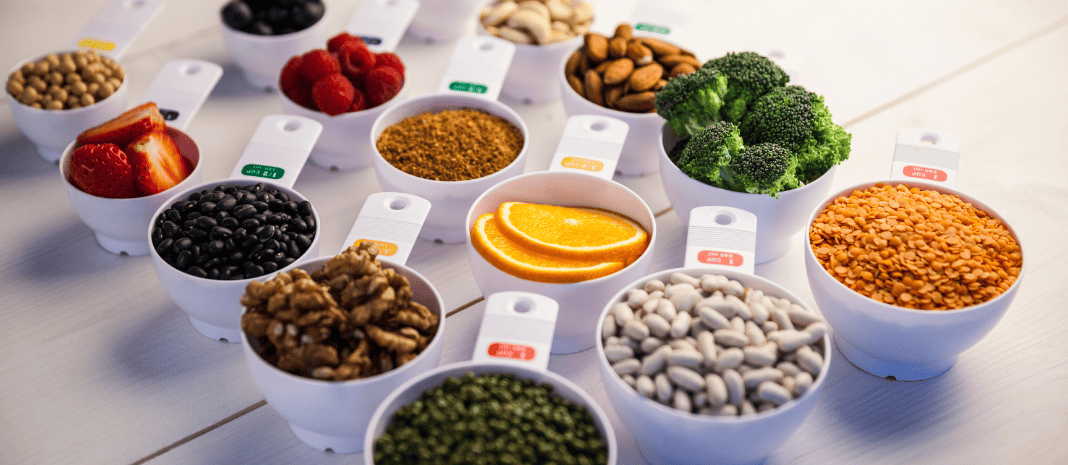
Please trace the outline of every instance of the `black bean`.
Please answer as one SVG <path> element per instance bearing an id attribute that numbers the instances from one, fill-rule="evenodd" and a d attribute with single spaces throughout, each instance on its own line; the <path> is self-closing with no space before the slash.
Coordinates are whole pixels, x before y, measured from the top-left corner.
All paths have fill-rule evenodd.
<path id="1" fill-rule="evenodd" d="M 226 198 L 227 198 L 227 194 L 221 190 L 217 187 L 215 191 L 208 195 L 208 199 L 210 202 L 217 203 L 221 201 Z"/>
<path id="2" fill-rule="evenodd" d="M 213 202 L 208 201 L 200 203 L 200 211 L 205 214 L 214 213 L 217 207 L 217 204 Z"/>
<path id="3" fill-rule="evenodd" d="M 268 239 L 263 242 L 265 248 L 268 249 L 278 250 L 280 242 L 275 239 Z"/>
<path id="4" fill-rule="evenodd" d="M 294 258 L 299 258 L 303 253 L 302 249 L 298 246 L 296 242 L 290 239 L 286 243 L 286 251 L 288 256 Z"/>
<path id="5" fill-rule="evenodd" d="M 307 225 L 305 230 L 308 231 L 312 231 L 316 229 L 316 223 L 315 219 L 313 215 L 308 215 L 303 218 L 306 224 Z"/>
<path id="6" fill-rule="evenodd" d="M 190 211 L 185 217 L 186 220 L 194 220 L 204 215 L 198 211 Z"/>
<path id="7" fill-rule="evenodd" d="M 181 213 L 176 209 L 171 209 L 165 210 L 164 216 L 167 221 L 177 222 L 181 220 Z"/>
<path id="8" fill-rule="evenodd" d="M 266 186 L 261 182 L 254 185 L 249 188 L 249 192 L 256 194 L 263 192 Z"/>
<path id="9" fill-rule="evenodd" d="M 203 253 L 199 255 L 194 255 L 194 263 L 198 265 L 202 265 L 211 259 L 211 256 L 206 253 Z"/>
<path id="10" fill-rule="evenodd" d="M 159 244 L 163 239 L 163 233 L 161 227 L 155 227 L 152 231 L 150 237 L 151 237 L 151 241 L 154 247 L 159 245 Z"/>
<path id="11" fill-rule="evenodd" d="M 258 252 L 264 249 L 264 247 L 262 243 L 256 243 L 248 250 L 247 254 L 250 255 L 256 254 Z"/>
<path id="12" fill-rule="evenodd" d="M 225 240 L 225 249 L 229 251 L 235 249 L 237 246 L 237 242 L 232 238 L 230 238 Z"/>
<path id="13" fill-rule="evenodd" d="M 212 270 L 217 269 L 222 262 L 219 258 L 212 258 L 203 264 L 203 268 L 206 270 Z"/>
<path id="14" fill-rule="evenodd" d="M 240 247 L 243 249 L 247 249 L 254 246 L 254 244 L 260 246 L 262 249 L 262 245 L 258 243 L 259 239 L 254 235 L 249 235 L 243 239 L 240 243 Z"/>
<path id="15" fill-rule="evenodd" d="M 186 272 L 191 275 L 196 277 L 203 278 L 208 278 L 208 273 L 204 269 L 197 266 L 191 266 Z"/>
<path id="16" fill-rule="evenodd" d="M 302 251 L 306 251 L 310 247 L 312 243 L 312 238 L 307 234 L 300 234 L 294 239 L 300 247 Z"/>
<path id="17" fill-rule="evenodd" d="M 187 237 L 183 237 L 178 239 L 174 241 L 173 250 L 177 253 L 189 249 L 193 244 L 193 240 Z"/>
<path id="18" fill-rule="evenodd" d="M 199 192 L 193 192 L 188 196 L 188 200 L 193 201 L 197 201 L 201 198 L 203 194 Z"/>
<path id="19" fill-rule="evenodd" d="M 275 240 L 278 242 L 278 246 L 274 248 L 280 252 L 286 253 L 288 250 L 288 246 L 286 242 L 282 241 L 279 241 Z"/>
<path id="20" fill-rule="evenodd" d="M 239 242 L 244 240 L 247 236 L 247 229 L 242 227 L 237 229 L 233 231 L 232 237 L 234 240 Z"/>
<path id="21" fill-rule="evenodd" d="M 298 209 L 297 202 L 293 201 L 288 201 L 283 204 L 282 211 L 287 214 L 291 215 L 298 213 Z"/>
<path id="22" fill-rule="evenodd" d="M 265 274 L 264 268 L 260 265 L 252 265 L 245 268 L 245 276 L 249 277 L 253 277 L 260 276 Z"/>
<path id="23" fill-rule="evenodd" d="M 293 217 L 289 220 L 288 224 L 297 230 L 302 231 L 306 230 L 308 227 L 307 223 L 299 217 Z"/>
<path id="24" fill-rule="evenodd" d="M 221 273 L 219 269 L 217 268 L 209 268 L 208 271 L 207 275 L 207 279 L 218 280 L 220 277 Z"/>
<path id="25" fill-rule="evenodd" d="M 187 220 L 182 224 L 181 231 L 188 231 L 196 228 L 197 227 L 196 222 L 195 220 Z"/>
<path id="26" fill-rule="evenodd" d="M 173 247 L 174 241 L 172 238 L 165 238 L 156 246 L 156 250 L 161 256 L 170 256 L 169 250 Z"/>
<path id="27" fill-rule="evenodd" d="M 161 226 L 161 232 L 163 237 L 172 238 L 180 232 L 178 226 L 175 222 L 171 221 L 165 221 Z"/>
<path id="28" fill-rule="evenodd" d="M 229 217 L 219 221 L 219 225 L 232 230 L 237 229 L 240 225 L 240 221 L 233 217 Z"/>
<path id="29" fill-rule="evenodd" d="M 197 203 L 193 201 L 185 201 L 174 204 L 178 210 L 180 214 L 185 215 L 195 207 Z"/>
<path id="30" fill-rule="evenodd" d="M 234 208 L 233 213 L 234 217 L 238 219 L 244 219 L 252 216 L 258 212 L 255 207 L 249 204 L 244 204 Z"/>
<path id="31" fill-rule="evenodd" d="M 291 257 L 287 257 L 281 261 L 279 264 L 282 268 L 286 267 L 290 265 L 295 262 L 295 259 Z"/>
<path id="32" fill-rule="evenodd" d="M 257 235 L 261 240 L 265 241 L 269 239 L 274 236 L 275 232 L 275 225 L 267 225 L 262 227 L 262 229 L 258 230 Z"/>
<path id="33" fill-rule="evenodd" d="M 267 202 L 261 200 L 257 200 L 257 201 L 251 203 L 251 205 L 255 208 L 257 212 L 261 213 L 267 211 L 268 207 Z"/>
<path id="34" fill-rule="evenodd" d="M 240 251 L 234 251 L 228 257 L 231 262 L 240 262 L 245 259 L 245 255 Z"/>
<path id="35" fill-rule="evenodd" d="M 193 228 L 186 232 L 187 237 L 195 240 L 199 240 L 208 237 L 209 233 L 202 229 L 197 228 Z"/>
<path id="36" fill-rule="evenodd" d="M 233 232 L 228 228 L 221 226 L 215 226 L 211 231 L 209 237 L 212 239 L 224 239 L 232 236 Z"/>
<path id="37" fill-rule="evenodd" d="M 221 211 L 230 212 L 236 207 L 238 202 L 235 198 L 231 196 L 220 201 L 217 205 L 217 209 Z"/>
<path id="38" fill-rule="evenodd" d="M 188 250 L 183 250 L 177 255 L 175 263 L 175 267 L 183 271 L 188 268 L 192 259 L 192 252 Z"/>
<path id="39" fill-rule="evenodd" d="M 268 205 L 268 209 L 275 212 L 279 212 L 283 211 L 284 206 L 285 202 L 281 201 L 281 199 L 273 198 L 267 201 Z"/>
<path id="40" fill-rule="evenodd" d="M 245 191 L 239 201 L 240 204 L 251 204 L 257 200 L 255 194 Z"/>
<path id="41" fill-rule="evenodd" d="M 208 253 L 215 254 L 222 253 L 225 249 L 225 243 L 223 240 L 215 239 L 208 243 L 205 249 Z"/>
<path id="42" fill-rule="evenodd" d="M 284 202 L 288 202 L 291 200 L 288 194 L 280 191 L 275 194 L 277 198 L 283 201 Z"/>
<path id="43" fill-rule="evenodd" d="M 265 224 L 267 215 L 262 213 L 258 213 L 254 215 L 253 214 L 252 218 L 255 219 L 261 223 L 259 224 Z"/>
<path id="44" fill-rule="evenodd" d="M 276 263 L 280 263 L 286 259 L 287 257 L 285 253 L 281 252 L 276 252 L 273 254 L 268 254 L 267 259 Z"/>
<path id="45" fill-rule="evenodd" d="M 232 275 L 225 279 L 230 280 L 241 280 L 245 279 L 245 275 L 242 273 L 238 272 L 234 272 Z"/>
<path id="46" fill-rule="evenodd" d="M 265 273 L 270 273 L 278 270 L 279 269 L 279 265 L 277 263 L 268 261 L 263 263 L 262 267 Z"/>
<path id="47" fill-rule="evenodd" d="M 203 216 L 196 219 L 196 225 L 201 229 L 209 231 L 217 225 L 217 221 L 211 217 Z"/>
<path id="48" fill-rule="evenodd" d="M 302 201 L 298 203 L 298 211 L 301 216 L 307 215 L 311 215 L 313 211 L 312 206 L 310 201 Z"/>
<path id="49" fill-rule="evenodd" d="M 241 222 L 241 227 L 247 230 L 254 230 L 262 226 L 261 222 L 253 218 L 247 218 Z"/>

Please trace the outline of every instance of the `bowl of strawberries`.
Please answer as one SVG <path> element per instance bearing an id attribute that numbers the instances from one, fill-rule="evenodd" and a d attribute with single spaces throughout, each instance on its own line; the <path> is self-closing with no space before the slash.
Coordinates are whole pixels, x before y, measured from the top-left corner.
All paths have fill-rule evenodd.
<path id="1" fill-rule="evenodd" d="M 309 158 L 318 166 L 334 169 L 348 170 L 361 168 L 370 164 L 372 155 L 370 134 L 372 124 L 381 113 L 405 96 L 408 89 L 404 65 L 398 56 L 392 53 L 375 53 L 370 51 L 360 38 L 343 32 L 328 40 L 326 49 L 316 49 L 290 58 L 281 71 L 279 78 L 282 106 L 285 113 L 314 119 L 323 125 L 323 130 Z"/>
<path id="2" fill-rule="evenodd" d="M 113 119 L 84 131 L 67 147 L 60 159 L 60 170 L 63 183 L 75 213 L 94 231 L 98 243 L 109 252 L 136 256 L 149 254 L 149 245 L 143 233 L 153 214 L 170 196 L 164 192 L 174 187 L 199 183 L 202 175 L 199 150 L 194 141 L 182 131 L 168 126 L 155 102 L 147 102 L 124 113 Z"/>

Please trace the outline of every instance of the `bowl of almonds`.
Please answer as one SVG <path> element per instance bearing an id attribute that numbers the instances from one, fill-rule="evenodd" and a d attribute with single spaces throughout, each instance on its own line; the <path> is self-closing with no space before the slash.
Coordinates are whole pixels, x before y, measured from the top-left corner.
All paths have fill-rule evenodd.
<path id="1" fill-rule="evenodd" d="M 495 36 L 516 43 L 516 50 L 502 88 L 502 93 L 508 97 L 529 104 L 559 99 L 560 87 L 551 79 L 547 79 L 544 70 L 551 68 L 582 43 L 582 36 L 588 32 L 593 18 L 594 9 L 591 2 L 580 0 L 528 0 L 517 2 L 510 0 L 500 0 L 482 9 L 479 18 L 478 34 Z"/>
<path id="2" fill-rule="evenodd" d="M 81 132 L 106 121 L 125 110 L 128 96 L 125 69 L 116 62 L 93 51 L 68 51 L 53 53 L 23 62 L 11 70 L 6 86 L 8 102 L 17 126 L 36 146 L 40 155 L 47 161 L 58 162 L 65 148 Z"/>
<path id="3" fill-rule="evenodd" d="M 613 37 L 609 37 L 596 33 L 585 33 L 581 46 L 567 54 L 560 64 L 559 81 L 565 111 L 569 116 L 577 114 L 595 114 L 617 118 L 631 126 L 616 168 L 623 175 L 643 175 L 658 170 L 658 141 L 663 119 L 655 112 L 655 93 L 673 77 L 694 72 L 702 65 L 693 53 L 673 44 L 650 37 L 634 37 L 630 25 L 622 24 L 616 27 Z"/>

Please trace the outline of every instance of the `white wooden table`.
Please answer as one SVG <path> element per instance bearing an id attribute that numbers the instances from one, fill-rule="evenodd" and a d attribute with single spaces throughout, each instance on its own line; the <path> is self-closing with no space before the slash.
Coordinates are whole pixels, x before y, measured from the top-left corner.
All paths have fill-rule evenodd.
<path id="1" fill-rule="evenodd" d="M 1017 2 L 1005 0 L 931 2 L 908 0 L 879 5 L 841 0 L 798 2 L 733 2 L 678 0 L 692 15 L 680 39 L 704 59 L 735 51 L 781 47 L 804 59 L 795 82 L 824 95 L 837 121 L 853 134 L 851 158 L 840 167 L 831 189 L 885 176 L 899 127 L 927 127 L 958 134 L 963 141 L 959 187 L 1006 216 L 1026 247 L 1025 280 L 1009 312 L 989 336 L 962 355 L 951 371 L 928 381 L 910 383 L 881 380 L 852 367 L 838 351 L 813 414 L 766 463 L 1068 463 L 1068 317 L 1064 311 L 1068 296 L 1068 240 L 1068 2 Z M 103 250 L 70 208 L 56 166 L 42 161 L 5 109 L 0 111 L 0 392 L 0 463 L 205 463 L 361 463 L 360 456 L 318 452 L 300 443 L 252 384 L 238 346 L 201 337 L 163 291 L 147 257 L 116 256 Z M 218 13 L 222 1 L 168 0 L 164 11 L 123 60 L 131 79 L 130 103 L 136 102 L 163 63 L 174 58 L 198 58 L 222 64 L 226 73 L 187 131 L 199 142 L 207 180 L 226 176 L 262 116 L 281 112 L 278 97 L 247 85 L 223 46 Z M 60 49 L 105 0 L 0 1 L 0 69 L 8 70 L 21 60 Z M 484 301 L 469 271 L 464 246 L 419 242 L 409 264 L 438 286 L 450 313 L 443 363 L 468 359 Z M 308 165 L 294 187 L 312 200 L 323 216 L 323 253 L 337 250 L 367 195 L 380 189 L 371 168 L 339 173 Z M 659 230 L 653 269 L 676 267 L 685 232 L 655 175 L 616 179 L 639 193 L 657 214 Z M 623 464 L 644 463 L 629 432 L 618 422 L 604 393 L 593 350 L 553 358 L 549 367 L 587 389 L 612 415 Z M 528 171 L 545 169 L 567 119 L 559 102 L 531 105 L 506 100 L 530 127 Z M 434 89 L 453 45 L 405 38 L 397 51 L 409 68 L 413 96 Z M 782 284 L 814 306 L 803 270 L 800 236 L 793 247 L 778 260 L 757 267 L 757 273 Z M 635 0 L 597 1 L 595 30 L 606 32 L 630 16 Z M 360 1 L 327 0 L 331 32 L 340 31 Z"/>

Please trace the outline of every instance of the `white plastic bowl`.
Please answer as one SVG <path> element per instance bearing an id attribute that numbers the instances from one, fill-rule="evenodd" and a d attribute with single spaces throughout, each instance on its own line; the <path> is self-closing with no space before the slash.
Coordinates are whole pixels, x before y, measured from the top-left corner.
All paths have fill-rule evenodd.
<path id="1" fill-rule="evenodd" d="M 374 464 L 374 442 L 386 431 L 396 411 L 402 407 L 415 401 L 426 391 L 442 385 L 447 378 L 463 376 L 468 373 L 480 374 L 493 373 L 511 374 L 521 379 L 531 380 L 537 384 L 546 383 L 553 385 L 555 394 L 575 404 L 585 407 L 592 417 L 608 450 L 607 457 L 607 465 L 616 465 L 618 453 L 617 442 L 610 422 L 604 410 L 589 394 L 569 380 L 551 371 L 538 371 L 525 366 L 510 363 L 460 362 L 437 368 L 408 381 L 398 388 L 381 403 L 374 413 L 365 436 L 363 463 Z"/>
<path id="2" fill-rule="evenodd" d="M 568 40 L 545 45 L 529 44 L 515 44 L 516 50 L 504 82 L 501 93 L 507 97 L 527 104 L 540 103 L 558 99 L 561 91 L 559 85 L 552 79 L 550 74 L 558 63 L 567 58 L 575 50 L 582 45 L 583 39 L 582 34 Z M 478 35 L 492 36 L 479 21 L 477 28 Z M 582 112 L 569 113 L 569 115 Z"/>
<path id="3" fill-rule="evenodd" d="M 153 265 L 161 285 L 178 307 L 187 313 L 190 322 L 197 331 L 209 338 L 237 343 L 241 337 L 240 318 L 242 307 L 239 301 L 249 283 L 255 280 L 263 280 L 268 275 L 239 280 L 216 280 L 192 276 L 175 268 L 163 260 L 154 247 L 149 247 Z M 223 179 L 192 185 L 174 193 L 156 209 L 146 224 L 141 226 L 141 234 L 151 245 L 151 235 L 156 219 L 176 202 L 186 199 L 191 193 L 205 189 L 210 190 L 219 185 L 247 186 L 256 185 L 255 181 L 244 179 Z M 317 227 L 315 236 L 309 249 L 293 263 L 278 271 L 286 271 L 297 267 L 301 263 L 318 257 L 323 228 L 321 218 L 313 204 L 312 211 Z M 292 200 L 303 201 L 309 199 L 292 189 L 263 182 L 289 195 Z"/>
<path id="4" fill-rule="evenodd" d="M 406 33 L 430 43 L 448 41 L 466 35 L 467 30 L 466 25 L 472 18 L 476 7 L 484 2 L 484 0 L 421 0 L 419 8 Z"/>
<path id="5" fill-rule="evenodd" d="M 42 158 L 53 163 L 58 162 L 68 145 L 76 139 L 77 135 L 89 128 L 100 125 L 126 110 L 131 77 L 127 74 L 122 84 L 112 95 L 89 106 L 75 109 L 55 110 L 38 109 L 21 103 L 18 99 L 5 92 L 8 102 L 16 124 L 22 133 L 33 142 Z M 21 62 L 9 71 L 9 75 L 28 63 L 42 60 L 44 56 Z M 74 51 L 69 50 L 54 53 L 70 53 Z"/>
<path id="6" fill-rule="evenodd" d="M 419 236 L 430 241 L 439 240 L 446 243 L 459 243 L 466 240 L 469 227 L 465 227 L 464 218 L 474 201 L 492 186 L 522 173 L 530 141 L 530 134 L 525 124 L 515 111 L 501 103 L 467 95 L 449 93 L 424 95 L 397 104 L 382 113 L 374 123 L 371 130 L 370 143 L 374 155 L 372 159 L 376 175 L 383 190 L 413 194 L 430 201 L 433 206 Z M 479 109 L 505 119 L 515 125 L 523 135 L 524 144 L 515 160 L 501 170 L 480 178 L 460 181 L 438 181 L 421 178 L 404 172 L 393 166 L 382 157 L 376 146 L 376 141 L 386 129 L 406 118 L 423 114 L 464 108 Z"/>
<path id="7" fill-rule="evenodd" d="M 64 187 L 73 209 L 82 221 L 94 231 L 97 241 L 104 249 L 116 254 L 125 253 L 132 256 L 140 256 L 149 254 L 152 245 L 144 236 L 144 228 L 152 222 L 153 214 L 176 192 L 187 188 L 201 181 L 203 173 L 199 150 L 195 142 L 183 132 L 167 126 L 167 133 L 176 143 L 182 156 L 192 163 L 193 169 L 189 176 L 179 184 L 170 189 L 153 195 L 128 199 L 116 199 L 93 196 L 70 184 L 70 158 L 76 148 L 74 142 L 70 142 L 60 159 L 60 173 Z"/>
<path id="8" fill-rule="evenodd" d="M 603 303 L 624 284 L 648 273 L 651 265 L 656 236 L 656 222 L 652 212 L 644 201 L 627 187 L 610 180 L 569 172 L 540 172 L 526 174 L 503 182 L 482 194 L 473 204 L 466 216 L 467 251 L 472 273 L 483 295 L 487 296 L 502 291 L 524 291 L 548 296 L 560 303 L 551 352 L 559 354 L 577 352 L 594 346 L 599 332 L 595 323 Z M 565 206 L 581 206 L 599 208 L 627 216 L 640 224 L 649 233 L 649 244 L 643 254 L 628 266 L 612 274 L 592 280 L 573 283 L 545 283 L 523 279 L 504 272 L 485 260 L 471 243 L 469 231 L 480 215 L 496 211 L 501 203 L 513 201 Z"/>
<path id="9" fill-rule="evenodd" d="M 764 412 L 738 417 L 720 417 L 683 412 L 647 398 L 625 383 L 609 364 L 601 340 L 597 342 L 597 362 L 607 394 L 616 413 L 634 437 L 646 461 L 651 464 L 700 464 L 713 463 L 734 464 L 759 463 L 782 444 L 802 423 L 814 407 L 830 366 L 832 354 L 830 333 L 823 335 L 823 360 L 818 377 L 802 396 L 783 405 Z M 595 326 L 600 328 L 614 303 L 626 301 L 626 294 L 630 289 L 641 288 L 646 281 L 656 279 L 667 282 L 672 274 L 679 272 L 693 276 L 709 273 L 722 275 L 740 282 L 748 288 L 760 290 L 766 294 L 788 299 L 812 312 L 805 303 L 790 291 L 766 279 L 738 272 L 697 267 L 670 269 L 637 279 L 619 290 L 607 301 Z"/>
<path id="10" fill-rule="evenodd" d="M 807 213 L 819 200 L 827 197 L 837 166 L 834 166 L 814 182 L 796 189 L 781 192 L 778 199 L 767 195 L 736 192 L 709 185 L 691 178 L 680 170 L 668 157 L 668 153 L 680 139 L 670 126 L 662 124 L 661 141 L 658 145 L 660 173 L 665 192 L 674 210 L 687 225 L 690 211 L 694 208 L 705 205 L 720 205 L 743 209 L 757 215 L 759 227 L 757 232 L 756 253 L 756 263 L 764 263 L 780 257 L 788 250 L 794 235 L 806 225 Z"/>
<path id="11" fill-rule="evenodd" d="M 1011 287 L 997 297 L 986 302 L 957 310 L 915 310 L 882 303 L 853 291 L 830 275 L 815 258 L 807 233 L 803 237 L 806 272 L 814 297 L 823 314 L 836 333 L 835 341 L 845 357 L 855 366 L 878 377 L 908 381 L 923 380 L 939 375 L 951 368 L 960 354 L 980 341 L 997 324 L 1008 309 L 1023 279 L 1023 269 Z M 913 181 L 904 184 L 955 195 L 1002 222 L 1016 239 L 1026 260 L 1022 242 L 1006 221 L 988 206 L 970 196 L 946 187 Z M 886 180 L 861 184 L 840 190 L 824 200 L 809 214 L 808 229 L 819 214 L 838 197 L 849 195 L 852 191 L 866 189 L 880 182 L 887 185 L 899 185 L 901 181 Z"/>
<path id="12" fill-rule="evenodd" d="M 435 288 L 421 275 L 408 267 L 382 262 L 384 267 L 391 268 L 410 280 L 414 300 L 441 316 L 436 335 L 424 350 L 413 360 L 391 371 L 369 378 L 346 381 L 324 381 L 301 377 L 283 371 L 269 364 L 253 350 L 243 330 L 240 335 L 246 361 L 256 385 L 271 407 L 285 418 L 294 434 L 304 443 L 319 450 L 332 450 L 336 453 L 354 453 L 360 451 L 365 441 L 365 433 L 378 408 L 389 395 L 405 382 L 438 366 L 442 352 L 446 317 L 442 298 Z M 323 267 L 333 257 L 324 257 L 301 263 L 298 267 L 310 273 Z M 264 281 L 274 276 L 270 274 L 255 279 Z"/>
<path id="13" fill-rule="evenodd" d="M 247 33 L 230 27 L 220 19 L 225 44 L 230 56 L 242 71 L 245 77 L 253 86 L 263 89 L 278 89 L 278 79 L 282 68 L 291 57 L 316 48 L 325 48 L 327 39 L 327 26 L 329 10 L 319 21 L 305 29 L 287 34 L 266 36 Z"/>

